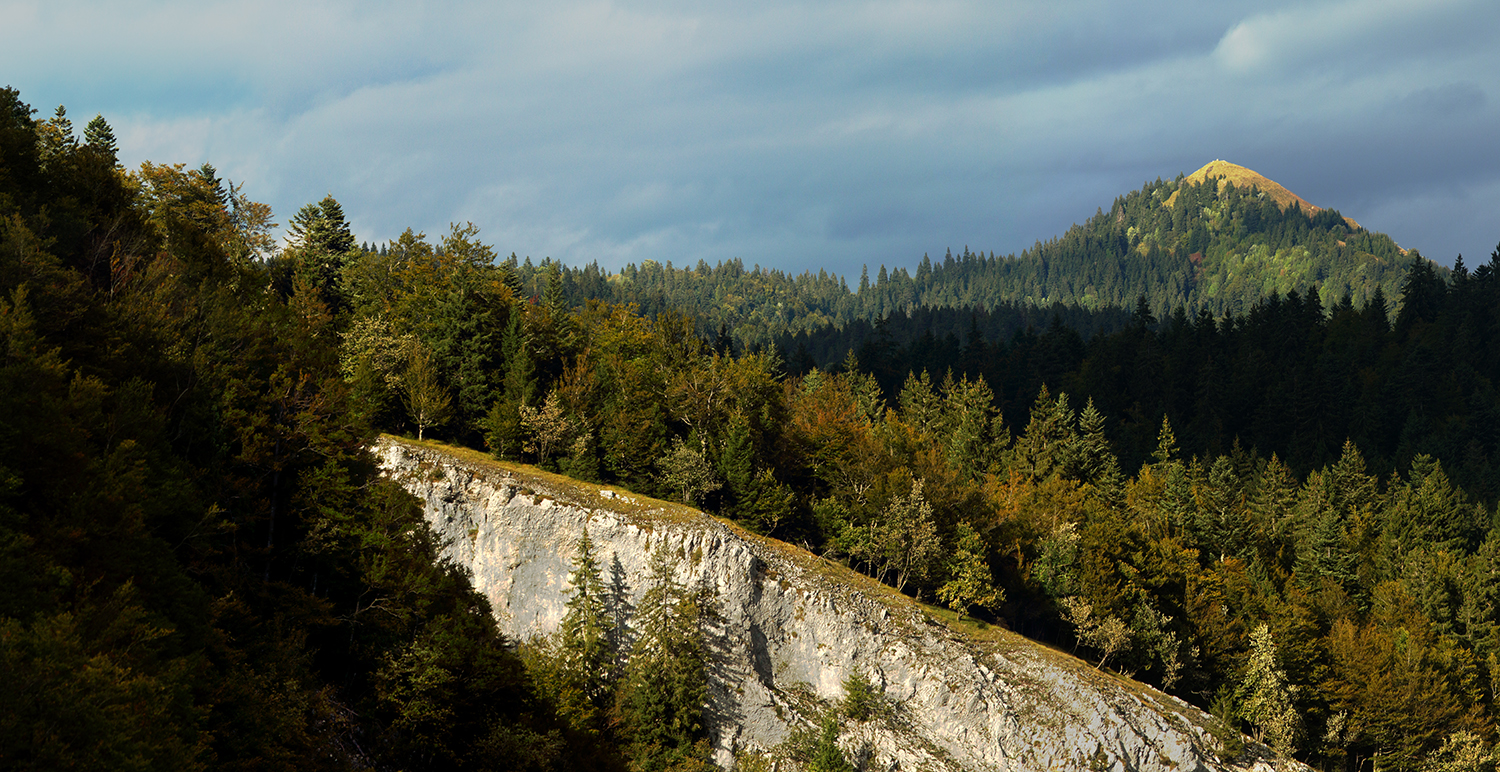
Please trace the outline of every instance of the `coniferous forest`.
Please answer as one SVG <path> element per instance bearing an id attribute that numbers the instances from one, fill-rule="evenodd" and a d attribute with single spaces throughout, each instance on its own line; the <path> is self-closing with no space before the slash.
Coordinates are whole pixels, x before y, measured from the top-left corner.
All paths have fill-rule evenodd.
<path id="1" fill-rule="evenodd" d="M 360 246 L 333 196 L 294 212 L 278 246 L 270 210 L 209 166 L 119 165 L 112 130 L 101 116 L 78 133 L 63 109 L 43 121 L 9 88 L 0 93 L 0 632 L 0 764 L 8 768 L 702 769 L 709 765 L 700 703 L 706 677 L 697 601 L 656 565 L 637 649 L 616 651 L 599 613 L 599 562 L 581 543 L 564 630 L 550 641 L 505 641 L 463 572 L 440 561 L 416 500 L 379 475 L 368 448 L 381 430 L 482 448 L 498 457 L 689 504 L 845 563 L 922 600 L 1007 627 L 1184 698 L 1251 736 L 1322 769 L 1493 769 L 1500 654 L 1500 396 L 1500 248 L 1479 268 L 1445 270 L 1332 218 L 1262 205 L 1249 225 L 1241 195 L 1157 182 L 1040 250 L 1058 256 L 1167 191 L 1206 198 L 1156 237 L 1125 233 L 1122 254 L 1192 249 L 1208 267 L 1246 247 L 1232 233 L 1263 235 L 1261 260 L 1307 260 L 1306 285 L 1242 287 L 1232 303 L 1122 281 L 1103 294 L 986 295 L 829 311 L 787 303 L 777 324 L 706 314 L 763 272 L 699 268 L 690 303 L 670 291 L 620 298 L 599 271 L 501 259 L 467 223 L 434 239 L 410 230 L 381 247 Z M 1318 283 L 1351 244 L 1393 266 L 1393 277 Z M 810 769 L 848 768 L 826 730 L 800 739 L 788 758 Z M 991 264 L 966 256 L 911 281 Z M 1286 234 L 1327 234 L 1323 253 Z"/>
<path id="2" fill-rule="evenodd" d="M 1386 235 L 1365 230 L 1333 209 L 1305 212 L 1297 202 L 1284 208 L 1246 179 L 1236 185 L 1218 176 L 1198 180 L 1180 176 L 1171 181 L 1157 180 L 1116 199 L 1112 205 L 1058 237 L 1014 255 L 999 257 L 965 249 L 936 261 L 924 254 L 914 272 L 881 265 L 873 278 L 867 266 L 855 287 L 824 270 L 796 275 L 757 266 L 747 270 L 741 259 L 682 268 L 649 260 L 609 274 L 596 264 L 561 269 L 564 294 L 575 304 L 588 299 L 634 304 L 649 316 L 669 309 L 693 315 L 705 335 L 721 331 L 746 345 L 764 345 L 775 339 L 898 316 L 959 310 L 984 312 L 1001 328 L 1024 328 L 1033 317 L 1059 315 L 1086 335 L 1098 331 L 1116 309 L 1132 309 L 1142 297 L 1151 313 L 1164 318 L 1180 307 L 1220 315 L 1246 313 L 1265 296 L 1315 287 L 1321 304 L 1329 310 L 1346 297 L 1363 307 L 1377 291 L 1392 299 L 1412 258 Z M 537 266 L 512 254 L 507 263 L 530 295 L 544 292 L 551 260 Z M 1447 268 L 1433 267 L 1444 278 Z"/>

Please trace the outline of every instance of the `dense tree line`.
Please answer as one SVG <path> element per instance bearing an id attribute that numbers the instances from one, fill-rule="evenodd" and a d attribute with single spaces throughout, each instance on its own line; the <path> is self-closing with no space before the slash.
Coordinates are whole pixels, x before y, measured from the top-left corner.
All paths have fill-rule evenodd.
<path id="1" fill-rule="evenodd" d="M 1117 328 L 1086 339 L 1059 314 L 1044 328 L 1015 329 L 1007 338 L 988 335 L 984 314 L 972 314 L 967 332 L 954 334 L 968 313 L 921 310 L 909 315 L 781 340 L 791 372 L 837 368 L 852 351 L 861 370 L 873 374 L 891 401 L 908 373 L 925 371 L 985 379 L 996 391 L 997 404 L 1011 426 L 1025 420 L 1031 399 L 1044 383 L 1095 402 L 1108 419 L 1111 439 L 1126 468 L 1133 471 L 1149 458 L 1161 416 L 1169 416 L 1187 453 L 1202 456 L 1228 453 L 1236 442 L 1278 455 L 1301 476 L 1338 458 L 1343 439 L 1355 439 L 1374 472 L 1385 477 L 1423 453 L 1441 458 L 1466 489 L 1488 502 L 1500 497 L 1495 383 L 1500 382 L 1500 336 L 1495 309 L 1500 298 L 1493 261 L 1470 273 L 1460 259 L 1446 282 L 1426 260 L 1413 259 L 1398 289 L 1401 310 L 1392 317 L 1380 289 L 1360 308 L 1347 295 L 1331 309 L 1323 309 L 1316 289 L 1270 294 L 1245 313 L 1215 318 L 1204 310 L 1190 318 L 1182 308 L 1160 322 L 1141 304 L 1133 316 L 1107 317 Z"/>
<path id="2" fill-rule="evenodd" d="M 375 473 L 369 403 L 340 371 L 341 314 L 369 287 L 354 282 L 343 295 L 332 251 L 351 243 L 345 230 L 320 228 L 341 220 L 332 200 L 298 214 L 298 247 L 278 255 L 268 233 L 271 214 L 212 169 L 148 164 L 131 173 L 119 165 L 111 129 L 101 116 L 89 123 L 81 143 L 64 110 L 38 121 L 13 89 L 0 90 L 0 493 L 0 766 L 9 769 L 544 769 L 589 764 L 589 750 L 538 695 L 522 662 L 496 629 L 486 601 L 454 566 L 440 564 L 416 500 Z"/>
<path id="3" fill-rule="evenodd" d="M 723 329 L 743 345 L 767 344 L 779 337 L 941 309 L 971 309 L 1014 317 L 1040 305 L 1074 317 L 1086 310 L 1131 308 L 1143 295 L 1152 314 L 1164 317 L 1180 305 L 1191 315 L 1205 309 L 1215 316 L 1244 313 L 1264 296 L 1317 285 L 1321 303 L 1330 309 L 1347 294 L 1356 305 L 1366 305 L 1376 288 L 1395 299 L 1408 257 L 1389 237 L 1359 228 L 1332 209 L 1309 214 L 1296 205 L 1283 209 L 1256 187 L 1235 186 L 1219 180 L 1189 181 L 1180 176 L 1172 181 L 1157 180 L 1117 198 L 1111 206 L 1057 237 L 1010 256 L 951 250 L 939 261 L 924 255 L 914 271 L 881 265 L 872 278 L 867 267 L 856 285 L 824 270 L 796 275 L 757 266 L 747 269 L 742 260 L 678 267 L 649 260 L 611 274 L 595 264 L 562 268 L 563 295 L 575 306 L 589 299 L 634 304 L 649 316 L 669 309 L 694 316 L 705 334 Z M 541 295 L 553 262 L 517 261 L 513 254 L 508 262 L 527 294 Z"/>
<path id="4" fill-rule="evenodd" d="M 859 319 L 842 326 L 831 326 L 776 337 L 773 344 L 791 374 L 803 375 L 815 366 L 826 370 L 840 365 L 850 350 L 857 353 L 867 370 L 877 371 L 886 387 L 899 386 L 899 378 L 911 371 L 945 372 L 950 369 L 978 371 L 989 352 L 977 348 L 977 342 L 1035 338 L 1038 330 L 1064 330 L 1083 341 L 1122 330 L 1130 325 L 1131 312 L 1113 307 L 1093 311 L 1076 306 L 1035 306 L 1006 303 L 988 310 L 960 308 L 919 307 L 903 314 L 878 318 L 872 322 Z M 728 343 L 715 334 L 715 345 L 722 348 Z"/>

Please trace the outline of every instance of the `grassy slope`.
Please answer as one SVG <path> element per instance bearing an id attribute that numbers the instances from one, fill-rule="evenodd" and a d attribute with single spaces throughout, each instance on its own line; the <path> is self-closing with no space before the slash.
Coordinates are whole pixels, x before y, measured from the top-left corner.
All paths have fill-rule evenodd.
<path id="1" fill-rule="evenodd" d="M 1322 210 L 1274 181 L 1250 169 L 1222 160 L 1215 160 L 1197 170 L 1184 179 L 1184 184 L 1193 183 L 1200 183 L 1212 177 L 1220 178 L 1225 182 L 1242 188 L 1255 187 L 1267 195 L 1284 211 L 1296 202 L 1305 214 L 1310 216 Z M 1351 218 L 1344 217 L 1351 230 L 1361 229 L 1360 225 Z M 1162 204 L 1169 207 L 1173 206 L 1178 194 L 1175 192 Z"/>

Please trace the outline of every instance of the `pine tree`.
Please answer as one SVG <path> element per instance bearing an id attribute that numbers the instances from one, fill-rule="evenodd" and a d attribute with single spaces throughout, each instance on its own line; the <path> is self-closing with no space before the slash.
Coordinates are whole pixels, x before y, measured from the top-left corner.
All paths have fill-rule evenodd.
<path id="1" fill-rule="evenodd" d="M 723 475 L 729 500 L 726 510 L 737 518 L 745 518 L 754 495 L 755 468 L 754 459 L 754 445 L 748 421 L 742 413 L 736 413 L 731 419 L 728 432 L 720 456 L 718 468 Z"/>
<path id="2" fill-rule="evenodd" d="M 525 335 L 521 315 L 518 310 L 513 310 L 501 340 L 501 348 L 504 371 L 500 393 L 485 422 L 485 438 L 488 448 L 499 458 L 517 458 L 525 440 L 520 418 L 520 408 L 534 405 L 538 387 L 536 373 Z"/>
<path id="3" fill-rule="evenodd" d="M 867 721 L 884 713 L 886 707 L 884 689 L 876 686 L 862 671 L 855 669 L 842 683 L 845 695 L 840 707 L 843 715 L 857 721 Z"/>
<path id="4" fill-rule="evenodd" d="M 1252 534 L 1255 549 L 1263 565 L 1268 568 L 1275 567 L 1285 570 L 1290 570 L 1294 533 L 1293 510 L 1296 503 L 1298 486 L 1289 469 L 1273 454 L 1270 459 L 1262 462 L 1256 476 L 1255 486 L 1249 500 L 1249 512 L 1254 528 Z"/>
<path id="5" fill-rule="evenodd" d="M 878 382 L 875 377 L 861 370 L 859 360 L 852 348 L 847 352 L 841 368 L 843 377 L 864 417 L 872 426 L 883 421 L 886 411 L 886 403 Z"/>
<path id="6" fill-rule="evenodd" d="M 40 163 L 43 169 L 56 169 L 78 146 L 72 123 L 66 116 L 66 108 L 59 104 L 53 117 L 36 124 L 36 146 Z"/>
<path id="7" fill-rule="evenodd" d="M 1211 556 L 1221 557 L 1243 557 L 1249 540 L 1241 485 L 1230 456 L 1218 456 L 1209 467 L 1207 483 L 1201 487 L 1195 529 L 1203 550 Z"/>
<path id="8" fill-rule="evenodd" d="M 330 194 L 321 201 L 304 205 L 288 224 L 288 258 L 292 261 L 296 271 L 320 291 L 324 300 L 336 314 L 344 311 L 349 302 L 345 292 L 345 273 L 355 253 L 356 241 L 346 220 L 341 206 Z"/>
<path id="9" fill-rule="evenodd" d="M 1179 450 L 1176 439 L 1168 418 L 1164 415 L 1158 436 L 1157 445 L 1152 457 L 1154 464 L 1163 465 L 1178 458 Z"/>
<path id="10" fill-rule="evenodd" d="M 978 479 L 998 463 L 1008 437 L 993 405 L 993 394 L 981 376 L 970 381 L 966 376 L 955 382 L 950 372 L 944 379 L 941 407 L 944 447 L 949 465 L 969 479 Z"/>
<path id="11" fill-rule="evenodd" d="M 794 505 L 794 494 L 787 486 L 778 482 L 770 469 L 757 469 L 755 465 L 755 448 L 748 421 L 742 414 L 736 413 L 732 419 L 719 459 L 719 469 L 722 473 L 728 498 L 726 509 L 734 518 L 756 532 L 768 534 L 776 530 L 791 513 Z"/>
<path id="12" fill-rule="evenodd" d="M 1419 323 L 1435 321 L 1447 290 L 1442 280 L 1437 275 L 1434 264 L 1414 252 L 1401 286 L 1401 306 L 1393 329 L 1399 334 L 1407 334 Z"/>
<path id="13" fill-rule="evenodd" d="M 920 431 L 935 437 L 940 436 L 942 429 L 942 402 L 932 385 L 928 372 L 924 371 L 909 374 L 899 394 L 900 416 L 905 423 Z"/>
<path id="14" fill-rule="evenodd" d="M 1056 475 L 1071 475 L 1076 466 L 1072 457 L 1079 445 L 1074 427 L 1075 417 L 1067 402 L 1067 394 L 1060 393 L 1054 401 L 1044 383 L 1031 410 L 1029 421 L 1025 430 L 1015 443 L 1011 451 L 1009 464 L 1011 471 L 1028 480 L 1040 482 Z"/>
<path id="15" fill-rule="evenodd" d="M 1123 482 L 1118 461 L 1113 452 L 1104 431 L 1105 419 L 1090 396 L 1078 418 L 1079 428 L 1076 447 L 1071 455 L 1075 458 L 1083 482 L 1098 485 L 1107 481 Z"/>

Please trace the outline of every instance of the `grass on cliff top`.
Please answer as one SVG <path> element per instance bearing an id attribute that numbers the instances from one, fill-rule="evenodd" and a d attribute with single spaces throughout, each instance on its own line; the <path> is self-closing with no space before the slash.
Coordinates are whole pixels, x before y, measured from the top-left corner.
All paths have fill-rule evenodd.
<path id="1" fill-rule="evenodd" d="M 383 433 L 382 439 L 399 445 L 441 454 L 492 479 L 509 478 L 520 489 L 571 504 L 614 512 L 628 516 L 641 527 L 649 528 L 654 523 L 688 524 L 714 522 L 733 531 L 739 537 L 773 553 L 831 589 L 858 594 L 887 606 L 892 612 L 892 621 L 900 624 L 908 613 L 912 620 L 934 624 L 990 653 L 1007 654 L 1023 650 L 1068 670 L 1085 672 L 1129 686 L 1137 683 L 1119 674 L 1096 671 L 1090 664 L 1061 649 L 1025 637 L 1006 628 L 912 598 L 867 575 L 788 543 L 746 530 L 734 522 L 678 503 L 649 497 L 618 486 L 582 481 L 525 464 L 500 460 L 484 452 L 431 440 L 419 440 Z M 614 498 L 605 498 L 600 491 L 614 492 Z M 771 576 L 786 582 L 792 577 Z"/>
<path id="2" fill-rule="evenodd" d="M 517 487 L 529 492 L 576 505 L 612 511 L 629 516 L 647 526 L 654 520 L 678 523 L 689 523 L 704 515 L 698 511 L 679 503 L 652 498 L 615 485 L 588 482 L 547 471 L 533 465 L 502 460 L 482 451 L 432 440 L 420 440 L 382 433 L 382 440 L 411 448 L 440 453 L 476 471 L 497 478 L 510 477 Z M 603 495 L 604 490 L 613 493 L 615 497 L 609 498 Z"/>
<path id="3" fill-rule="evenodd" d="M 714 522 L 733 531 L 739 537 L 772 552 L 823 582 L 836 588 L 863 594 L 891 606 L 903 606 L 917 602 L 895 591 L 892 587 L 842 565 L 785 542 L 748 531 L 734 522 L 679 503 L 654 498 L 617 486 L 583 481 L 541 469 L 533 465 L 501 460 L 481 451 L 431 440 L 420 440 L 382 433 L 383 440 L 411 448 L 439 453 L 480 473 L 498 479 L 508 477 L 520 489 L 576 505 L 611 511 L 628 516 L 639 526 L 649 528 L 654 521 L 684 524 Z M 600 491 L 611 491 L 615 497 L 604 497 Z"/>

